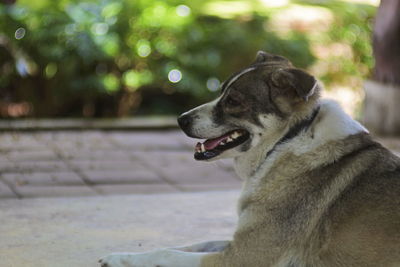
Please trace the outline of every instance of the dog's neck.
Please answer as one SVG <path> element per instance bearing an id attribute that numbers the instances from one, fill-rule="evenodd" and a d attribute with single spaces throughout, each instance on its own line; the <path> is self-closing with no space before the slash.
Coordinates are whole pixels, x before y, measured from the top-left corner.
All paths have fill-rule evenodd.
<path id="1" fill-rule="evenodd" d="M 278 146 L 284 143 L 289 141 L 294 138 L 298 135 L 303 131 L 307 131 L 310 126 L 314 121 L 320 109 L 320 106 L 317 106 L 314 110 L 311 115 L 302 120 L 289 129 L 286 134 L 275 143 L 272 148 L 266 154 L 266 158 L 273 153 Z"/>
<path id="2" fill-rule="evenodd" d="M 289 129 L 287 129 L 280 135 L 276 135 L 272 138 L 261 140 L 259 144 L 239 157 L 235 158 L 235 170 L 240 177 L 245 180 L 255 176 L 263 176 L 268 173 L 268 170 L 280 156 L 286 153 L 294 153 L 300 155 L 309 151 L 313 150 L 329 141 L 342 139 L 350 135 L 362 132 L 368 132 L 363 126 L 346 114 L 336 102 L 328 100 L 323 100 L 320 104 L 320 110 L 316 112 L 314 117 L 310 115 L 305 119 L 292 125 Z M 290 138 L 286 139 L 287 134 Z"/>

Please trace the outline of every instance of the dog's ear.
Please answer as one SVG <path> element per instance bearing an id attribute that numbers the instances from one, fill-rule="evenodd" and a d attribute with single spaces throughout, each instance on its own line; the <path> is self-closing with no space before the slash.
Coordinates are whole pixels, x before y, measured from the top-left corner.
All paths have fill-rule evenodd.
<path id="1" fill-rule="evenodd" d="M 289 90 L 295 92 L 297 96 L 307 101 L 309 97 L 314 94 L 317 86 L 317 81 L 313 76 L 302 70 L 294 68 L 288 69 L 280 69 L 272 73 L 271 78 L 272 85 L 276 87 L 281 90 Z"/>
<path id="2" fill-rule="evenodd" d="M 258 51 L 257 53 L 255 62 L 252 64 L 255 64 L 267 62 L 274 61 L 284 61 L 288 63 L 290 62 L 285 58 L 281 56 L 275 55 L 262 51 Z"/>
<path id="3" fill-rule="evenodd" d="M 267 62 L 268 57 L 272 56 L 271 55 L 263 51 L 258 51 L 256 57 L 256 59 L 254 63 L 258 63 Z"/>

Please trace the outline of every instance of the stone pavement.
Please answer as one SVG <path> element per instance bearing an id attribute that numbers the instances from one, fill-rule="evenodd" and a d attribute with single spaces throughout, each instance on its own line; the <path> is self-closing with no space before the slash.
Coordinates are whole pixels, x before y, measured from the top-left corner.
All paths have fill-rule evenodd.
<path id="1" fill-rule="evenodd" d="M 0 267 L 100 267 L 97 261 L 101 257 L 114 252 L 141 252 L 161 248 L 192 244 L 210 240 L 231 240 L 236 225 L 235 206 L 239 193 L 238 191 L 174 193 L 151 195 L 122 195 L 85 197 L 18 199 L 6 199 L 0 200 Z"/>
<path id="2" fill-rule="evenodd" d="M 196 141 L 187 137 L 179 130 L 149 131 L 108 131 L 92 130 L 90 131 L 53 131 L 31 132 L 4 132 L 0 134 L 0 198 L 67 197 L 124 194 L 148 194 L 236 189 L 240 188 L 241 182 L 234 172 L 231 161 L 207 162 L 198 162 L 193 159 L 193 148 Z"/>
<path id="3" fill-rule="evenodd" d="M 160 131 L 108 131 L 93 130 L 81 131 L 4 132 L 0 134 L 0 267 L 68 267 L 72 266 L 83 267 L 99 266 L 97 262 L 98 258 L 109 253 L 127 251 L 140 252 L 158 248 L 189 244 L 209 240 L 222 240 L 231 239 L 236 224 L 235 207 L 241 183 L 234 173 L 231 161 L 198 162 L 193 159 L 193 147 L 195 142 L 176 130 Z M 400 152 L 400 138 L 386 138 L 379 140 L 396 153 Z"/>
<path id="4" fill-rule="evenodd" d="M 193 148 L 196 140 L 188 138 L 180 130 L 146 131 L 111 131 L 92 130 L 88 131 L 53 131 L 31 132 L 4 132 L 0 134 L 0 198 L 67 197 L 124 194 L 147 194 L 237 189 L 241 188 L 241 182 L 234 172 L 231 160 L 211 162 L 198 162 L 193 159 Z M 396 153 L 400 152 L 400 138 L 382 138 L 377 139 Z"/>

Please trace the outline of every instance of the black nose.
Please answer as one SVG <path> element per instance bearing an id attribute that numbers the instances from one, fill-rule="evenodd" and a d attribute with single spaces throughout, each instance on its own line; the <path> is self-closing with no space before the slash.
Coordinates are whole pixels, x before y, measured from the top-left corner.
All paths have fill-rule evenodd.
<path id="1" fill-rule="evenodd" d="M 179 126 L 183 129 L 187 129 L 191 123 L 192 120 L 190 116 L 186 115 L 182 115 L 177 119 Z"/>

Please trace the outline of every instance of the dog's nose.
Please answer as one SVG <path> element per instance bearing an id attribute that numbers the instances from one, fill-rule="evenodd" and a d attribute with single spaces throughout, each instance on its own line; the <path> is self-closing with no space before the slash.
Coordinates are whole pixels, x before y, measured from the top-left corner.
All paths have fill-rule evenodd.
<path id="1" fill-rule="evenodd" d="M 177 120 L 180 127 L 183 129 L 188 128 L 191 123 L 192 120 L 190 116 L 186 115 L 183 115 L 179 116 Z"/>

